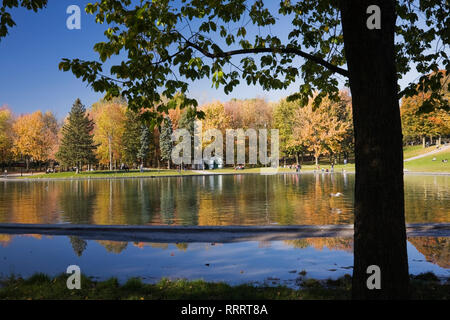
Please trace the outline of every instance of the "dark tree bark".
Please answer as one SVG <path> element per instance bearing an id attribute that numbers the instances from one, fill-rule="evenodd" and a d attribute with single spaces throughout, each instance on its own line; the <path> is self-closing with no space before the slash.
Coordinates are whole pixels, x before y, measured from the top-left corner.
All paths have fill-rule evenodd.
<path id="1" fill-rule="evenodd" d="M 397 81 L 394 44 L 394 31 L 396 18 L 395 1 L 382 0 L 341 0 L 340 6 L 344 36 L 344 42 L 352 99 L 355 136 L 355 159 L 356 165 L 355 204 L 354 266 L 353 275 L 353 299 L 403 299 L 408 297 L 409 285 L 404 207 L 402 133 L 399 105 L 397 97 Z M 378 5 L 381 10 L 381 29 L 367 29 L 366 22 L 369 15 L 366 11 L 369 5 Z M 366 283 L 369 275 L 366 268 L 371 265 L 377 265 L 381 271 L 381 289 L 368 289 Z"/>

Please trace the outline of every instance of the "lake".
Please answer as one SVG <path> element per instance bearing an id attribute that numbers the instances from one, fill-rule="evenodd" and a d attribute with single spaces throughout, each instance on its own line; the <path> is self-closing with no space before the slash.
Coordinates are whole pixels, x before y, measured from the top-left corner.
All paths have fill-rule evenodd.
<path id="1" fill-rule="evenodd" d="M 9 181 L 0 183 L 0 223 L 88 224 L 143 225 L 259 225 L 348 224 L 353 222 L 353 198 L 354 174 L 306 174 L 273 175 L 222 175 L 166 178 L 41 181 Z M 140 277 L 147 282 L 154 282 L 162 277 L 196 279 L 200 278 L 210 281 L 224 281 L 234 284 L 248 282 L 273 285 L 282 284 L 294 287 L 298 284 L 299 272 L 305 270 L 308 278 L 336 278 L 352 271 L 353 257 L 353 239 L 339 238 L 314 238 L 280 241 L 251 241 L 232 243 L 160 243 L 87 240 L 74 236 L 0 235 L 0 276 L 13 274 L 28 276 L 38 271 L 54 275 L 63 273 L 70 264 L 79 265 L 83 273 L 99 280 L 114 276 L 123 281 L 132 276 Z M 405 175 L 406 223 L 436 222 L 449 223 L 450 219 L 450 176 Z M 450 237 L 409 237 L 408 248 L 410 272 L 414 274 L 429 271 L 443 277 L 450 277 Z M 338 192 L 343 193 L 340 197 L 330 196 Z"/>
<path id="2" fill-rule="evenodd" d="M 353 223 L 353 204 L 354 174 L 333 174 L 235 175 L 221 175 L 161 178 L 76 180 L 56 181 L 28 181 L 0 182 L 0 223 L 62 223 L 85 224 L 132 225 L 301 225 L 346 224 Z M 405 175 L 405 193 L 406 223 L 441 222 L 449 222 L 450 196 L 450 176 Z M 343 193 L 340 197 L 330 196 L 338 192 Z"/>

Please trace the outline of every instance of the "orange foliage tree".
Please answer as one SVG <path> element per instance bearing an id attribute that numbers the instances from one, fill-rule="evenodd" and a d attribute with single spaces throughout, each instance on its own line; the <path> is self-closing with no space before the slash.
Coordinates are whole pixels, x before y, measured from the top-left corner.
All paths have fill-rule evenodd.
<path id="1" fill-rule="evenodd" d="M 44 114 L 39 110 L 31 114 L 20 115 L 13 125 L 14 142 L 13 140 L 13 150 L 16 155 L 25 158 L 28 171 L 30 160 L 40 162 L 46 161 L 50 159 L 56 149 L 58 138 L 58 125 L 56 119 L 52 113 L 48 112 Z"/>
<path id="2" fill-rule="evenodd" d="M 97 151 L 98 158 L 101 164 L 109 164 L 110 170 L 113 170 L 114 161 L 122 159 L 123 147 L 123 135 L 125 131 L 126 121 L 126 104 L 124 100 L 120 99 L 114 99 L 113 101 L 106 101 L 102 100 L 93 105 L 91 114 L 95 122 L 94 131 L 94 141 L 99 144 Z"/>
<path id="3" fill-rule="evenodd" d="M 352 125 L 350 120 L 345 122 L 339 118 L 340 110 L 343 102 L 336 102 L 331 100 L 326 96 L 317 108 L 315 107 L 312 100 L 305 106 L 298 109 L 294 117 L 294 126 L 292 143 L 298 144 L 300 142 L 310 151 L 314 153 L 315 163 L 318 166 L 318 160 L 321 154 L 331 154 L 339 151 L 341 144 Z"/>
<path id="4" fill-rule="evenodd" d="M 5 106 L 0 108 L 0 163 L 5 163 L 11 160 L 13 156 L 12 150 L 13 142 L 12 130 L 13 120 L 12 114 L 10 110 Z"/>

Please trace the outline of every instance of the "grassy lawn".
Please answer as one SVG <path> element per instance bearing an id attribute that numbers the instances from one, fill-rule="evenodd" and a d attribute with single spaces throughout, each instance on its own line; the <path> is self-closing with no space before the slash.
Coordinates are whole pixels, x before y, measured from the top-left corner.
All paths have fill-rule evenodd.
<path id="1" fill-rule="evenodd" d="M 232 168 L 225 168 L 221 169 L 215 169 L 210 172 L 217 173 L 237 173 L 235 174 L 244 173 L 261 173 L 261 168 L 248 168 L 241 170 L 236 170 Z M 340 172 L 345 169 L 347 172 L 354 172 L 355 169 L 354 164 L 348 164 L 346 165 L 340 164 L 334 166 L 334 172 Z M 308 171 L 312 171 L 316 170 L 316 166 L 311 164 L 303 164 L 301 168 L 302 172 Z M 279 173 L 295 172 L 295 169 L 284 168 L 280 167 L 278 170 Z M 325 163 L 320 163 L 320 169 L 326 169 L 330 170 L 332 165 Z"/>
<path id="2" fill-rule="evenodd" d="M 213 174 L 224 174 L 257 173 L 262 173 L 261 168 L 248 168 L 241 170 L 236 170 L 230 167 L 220 169 L 199 171 L 191 170 L 182 171 L 162 169 L 158 170 L 157 169 L 147 170 L 143 172 L 139 172 L 139 170 L 130 170 L 129 172 L 109 171 L 79 172 L 81 173 L 69 172 L 53 173 L 47 174 L 43 173 L 20 177 L 23 179 L 46 179 L 51 178 L 70 179 L 93 178 L 109 178 L 132 177 L 144 177 L 175 176 L 200 175 L 206 172 Z M 445 163 L 441 162 L 444 158 L 450 160 L 450 150 L 446 150 L 426 157 L 406 162 L 404 166 L 407 171 L 416 172 L 450 172 L 450 162 Z M 435 146 L 423 149 L 422 146 L 411 146 L 406 148 L 404 155 L 405 159 L 435 150 Z M 355 172 L 355 167 L 353 162 L 346 165 L 340 164 L 334 166 L 334 172 L 341 172 L 344 170 L 347 172 Z M 303 164 L 300 172 L 307 172 L 316 170 L 315 164 Z M 320 161 L 320 169 L 331 170 L 331 165 L 326 161 Z M 280 167 L 277 173 L 284 173 L 295 172 L 295 169 L 284 168 Z M 436 157 L 435 161 L 431 160 Z"/>
<path id="3" fill-rule="evenodd" d="M 429 152 L 432 151 L 436 150 L 436 146 L 434 145 L 429 147 L 423 148 L 423 146 L 421 145 L 416 145 L 412 146 L 407 146 L 403 148 L 404 155 L 404 159 L 406 159 L 421 155 Z"/>
<path id="4" fill-rule="evenodd" d="M 446 150 L 429 156 L 410 161 L 404 163 L 405 170 L 419 172 L 450 172 L 450 154 L 450 150 Z M 449 160 L 446 164 L 441 161 L 445 159 Z M 436 157 L 435 161 L 431 160 Z"/>
<path id="5" fill-rule="evenodd" d="M 252 173 L 262 173 L 261 168 L 248 168 L 241 170 L 237 170 L 236 169 L 229 167 L 221 169 L 196 171 L 192 170 L 181 171 L 164 169 L 158 170 L 147 170 L 141 173 L 137 170 L 130 170 L 129 172 L 109 171 L 79 172 L 77 175 L 75 172 L 43 173 L 37 173 L 37 174 L 19 177 L 21 179 L 72 179 L 95 178 L 110 178 L 143 177 L 175 176 L 200 175 L 206 172 L 212 174 L 229 174 Z M 335 172 L 340 172 L 344 169 L 348 172 L 354 172 L 354 164 L 348 164 L 346 165 L 336 165 L 334 168 Z M 302 165 L 301 172 L 316 170 L 316 165 Z M 295 169 L 279 168 L 277 172 L 282 173 L 295 172 Z M 322 165 L 321 163 L 320 168 L 329 169 L 332 167 L 328 164 Z"/>
<path id="6" fill-rule="evenodd" d="M 76 173 L 74 172 L 68 172 L 50 173 L 48 174 L 44 173 L 36 174 L 28 176 L 20 177 L 26 179 L 38 179 L 59 178 L 63 179 L 65 178 L 70 179 L 75 178 L 108 178 L 131 177 L 145 177 L 168 176 L 182 176 L 187 175 L 200 174 L 197 172 L 188 170 L 184 171 L 161 169 L 159 170 L 155 169 L 153 170 L 148 170 L 141 172 L 138 170 L 130 170 L 129 172 L 121 171 L 98 171 L 88 172 L 88 171 Z"/>
<path id="7" fill-rule="evenodd" d="M 347 171 L 348 172 L 354 172 L 355 168 L 354 164 L 352 163 L 348 163 L 347 165 L 341 164 L 335 165 L 334 168 L 334 172 L 340 172 L 343 170 Z M 302 165 L 301 171 L 312 171 L 316 170 L 316 166 L 311 164 L 306 164 L 308 165 Z M 331 165 L 327 163 L 320 163 L 320 171 L 322 168 L 326 170 L 326 169 L 331 170 Z"/>
<path id="8" fill-rule="evenodd" d="M 201 280 L 192 281 L 163 279 L 155 284 L 145 284 L 136 278 L 129 279 L 126 283 L 121 284 L 114 278 L 100 282 L 93 281 L 86 277 L 81 277 L 81 290 L 70 290 L 66 288 L 67 275 L 63 274 L 52 279 L 45 274 L 37 274 L 27 279 L 17 278 L 12 277 L 2 281 L 0 285 L 0 299 L 74 299 L 78 300 L 95 299 L 125 299 L 142 300 L 146 299 L 155 300 L 175 300 L 192 299 L 215 300 L 231 299 L 238 300 L 256 299 L 269 300 L 277 299 L 284 300 L 313 299 L 351 299 L 351 277 L 347 275 L 336 280 L 319 280 L 298 278 L 302 289 L 295 290 L 284 286 L 270 287 L 258 287 L 248 284 L 233 286 L 223 283 L 212 283 Z M 414 299 L 450 299 L 450 282 L 441 283 L 435 275 L 428 273 L 411 277 L 411 283 L 412 291 L 410 296 Z"/>

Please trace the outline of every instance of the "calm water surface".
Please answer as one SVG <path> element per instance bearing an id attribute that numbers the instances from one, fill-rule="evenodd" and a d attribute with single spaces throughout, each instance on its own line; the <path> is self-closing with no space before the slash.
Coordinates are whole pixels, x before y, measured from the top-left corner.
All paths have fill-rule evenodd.
<path id="1" fill-rule="evenodd" d="M 104 180 L 0 182 L 0 223 L 63 223 L 143 225 L 148 224 L 183 225 L 248 225 L 347 224 L 353 222 L 353 200 L 354 174 L 303 174 L 263 176 L 259 175 L 221 176 Z M 78 237 L 25 235 L 0 235 L 0 277 L 14 274 L 26 277 L 36 272 L 42 272 L 54 275 L 64 273 L 68 265 L 75 264 L 80 266 L 83 273 L 100 280 L 114 276 L 123 281 L 131 277 L 140 277 L 147 282 L 154 282 L 163 277 L 225 281 L 233 284 L 250 282 L 273 285 L 282 284 L 294 287 L 298 284 L 299 272 L 305 269 L 308 278 L 335 278 L 352 273 L 353 255 L 353 239 L 333 238 L 315 238 L 290 241 L 222 243 L 180 243 L 176 244 L 85 240 Z M 406 175 L 405 180 L 406 223 L 450 222 L 450 176 L 422 176 Z M 450 238 L 415 237 L 407 239 L 410 273 L 416 274 L 429 271 L 443 277 L 450 277 Z M 332 197 L 331 193 L 343 193 L 342 197 Z"/>
<path id="2" fill-rule="evenodd" d="M 303 270 L 307 272 L 306 277 L 319 279 L 336 278 L 352 273 L 353 257 L 352 239 L 336 238 L 315 238 L 290 241 L 222 243 L 181 243 L 175 244 L 134 242 L 100 241 L 85 240 L 75 237 L 57 236 L 53 237 L 39 236 L 18 236 L 0 235 L 0 278 L 13 274 L 27 277 L 37 272 L 43 272 L 53 276 L 64 273 L 69 265 L 79 265 L 82 273 L 95 279 L 104 280 L 116 276 L 122 283 L 131 277 L 140 277 L 145 282 L 153 283 L 164 277 L 175 279 L 203 279 L 207 281 L 224 281 L 232 284 L 247 283 L 274 285 L 282 284 L 296 288 L 301 277 L 299 273 Z M 408 240 L 408 253 L 410 273 L 417 274 L 430 271 L 443 278 L 450 277 L 449 253 L 450 245 L 450 238 L 415 237 Z"/>
<path id="3" fill-rule="evenodd" d="M 331 174 L 273 175 L 269 176 L 255 175 L 223 175 L 196 177 L 99 180 L 0 182 L 0 223 L 56 223 L 142 225 L 146 224 L 183 225 L 253 225 L 342 224 L 353 223 L 354 175 Z M 425 176 L 405 175 L 405 182 L 406 223 L 441 222 L 450 222 L 450 176 Z M 343 193 L 342 197 L 332 197 L 331 193 Z"/>

